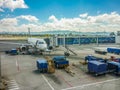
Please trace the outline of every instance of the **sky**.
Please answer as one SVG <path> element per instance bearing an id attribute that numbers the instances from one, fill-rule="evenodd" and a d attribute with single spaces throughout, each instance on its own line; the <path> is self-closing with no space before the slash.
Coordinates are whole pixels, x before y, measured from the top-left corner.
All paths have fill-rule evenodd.
<path id="1" fill-rule="evenodd" d="M 0 0 L 0 32 L 27 32 L 29 27 L 32 33 L 33 32 L 50 31 L 63 30 L 77 31 L 86 32 L 98 32 L 102 31 L 113 32 L 120 31 L 120 0 Z"/>

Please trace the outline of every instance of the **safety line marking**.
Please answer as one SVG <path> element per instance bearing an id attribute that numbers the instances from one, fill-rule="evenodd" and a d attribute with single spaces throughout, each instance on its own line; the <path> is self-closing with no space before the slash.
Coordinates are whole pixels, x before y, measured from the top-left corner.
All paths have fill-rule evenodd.
<path id="1" fill-rule="evenodd" d="M 52 86 L 48 81 L 44 75 L 42 75 L 42 76 L 47 83 L 50 87 L 52 90 L 55 90 Z"/>
<path id="2" fill-rule="evenodd" d="M 60 78 L 64 80 L 66 84 L 67 84 L 71 87 L 73 87 L 69 82 L 64 79 L 61 75 L 58 75 Z"/>
<path id="3" fill-rule="evenodd" d="M 7 86 L 8 90 L 18 90 L 19 88 L 19 87 L 15 80 L 10 80 L 9 82 L 8 80 L 8 85 Z"/>
<path id="4" fill-rule="evenodd" d="M 120 80 L 120 78 L 118 79 L 114 79 L 103 81 L 94 83 L 86 84 L 82 85 L 69 88 L 63 89 L 61 90 L 68 90 L 78 88 L 83 88 L 89 86 L 100 84 L 112 81 Z"/>
<path id="5" fill-rule="evenodd" d="M 20 71 L 20 69 L 18 61 L 16 59 L 16 66 L 18 71 Z"/>

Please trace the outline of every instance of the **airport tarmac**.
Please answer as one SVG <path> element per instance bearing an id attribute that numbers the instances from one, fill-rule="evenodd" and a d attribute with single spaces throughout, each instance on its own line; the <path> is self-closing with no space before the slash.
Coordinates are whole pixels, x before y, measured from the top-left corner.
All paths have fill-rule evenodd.
<path id="1" fill-rule="evenodd" d="M 68 46 L 77 53 L 77 56 L 72 54 L 67 58 L 70 62 L 70 66 L 71 70 L 76 74 L 73 76 L 72 76 L 64 70 L 62 69 L 56 69 L 55 73 L 54 74 L 42 73 L 38 72 L 37 69 L 36 64 L 36 60 L 45 58 L 44 57 L 45 55 L 49 55 L 50 57 L 52 57 L 56 55 L 63 55 L 65 49 L 61 46 L 51 53 L 50 56 L 49 54 L 45 54 L 44 56 L 40 55 L 14 55 L 14 56 L 6 54 L 3 52 L 1 53 L 2 71 L 2 77 L 3 75 L 6 79 L 8 83 L 8 89 L 6 90 L 89 90 L 119 90 L 120 88 L 120 76 L 117 76 L 113 74 L 108 74 L 96 77 L 87 73 L 87 66 L 82 65 L 78 62 L 85 59 L 83 58 L 87 55 L 94 55 L 100 57 L 106 58 L 110 58 L 111 55 L 117 57 L 119 57 L 119 55 L 109 54 L 105 55 L 101 55 L 94 53 L 94 49 L 99 48 L 105 48 L 109 46 L 114 47 L 120 47 L 117 45 L 98 45 L 100 46 L 94 45 L 71 45 L 73 46 Z M 0 48 L 2 52 L 5 49 L 10 49 L 16 47 L 16 45 L 12 45 L 0 44 Z M 72 64 L 73 62 L 75 65 L 74 67 Z"/>

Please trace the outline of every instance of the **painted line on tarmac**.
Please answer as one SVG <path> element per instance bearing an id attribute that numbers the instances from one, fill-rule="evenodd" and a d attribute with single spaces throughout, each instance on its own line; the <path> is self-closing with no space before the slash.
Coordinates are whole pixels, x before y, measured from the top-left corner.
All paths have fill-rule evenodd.
<path id="1" fill-rule="evenodd" d="M 83 88 L 89 86 L 100 84 L 109 82 L 114 81 L 120 80 L 120 78 L 118 79 L 114 79 L 103 81 L 94 83 L 86 84 L 82 85 L 69 88 L 63 89 L 61 90 L 67 90 L 79 88 Z"/>
<path id="2" fill-rule="evenodd" d="M 17 59 L 16 62 L 16 66 L 18 71 L 20 71 L 20 69 L 19 64 Z"/>
<path id="3" fill-rule="evenodd" d="M 8 80 L 8 85 L 7 86 L 8 90 L 18 90 L 19 88 L 19 87 L 16 81 L 14 80 L 10 80 L 9 82 Z"/>
<path id="4" fill-rule="evenodd" d="M 48 81 L 44 75 L 42 75 L 42 76 L 47 83 L 50 87 L 52 90 L 55 90 L 53 87 Z"/>
<path id="5" fill-rule="evenodd" d="M 58 76 L 68 85 L 71 87 L 74 87 L 66 80 L 65 80 L 63 76 L 59 75 L 56 76 Z"/>

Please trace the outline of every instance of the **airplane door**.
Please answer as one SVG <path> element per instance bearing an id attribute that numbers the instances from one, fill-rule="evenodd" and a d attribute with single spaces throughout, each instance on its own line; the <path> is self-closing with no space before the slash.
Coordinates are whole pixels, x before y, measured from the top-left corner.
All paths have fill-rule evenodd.
<path id="1" fill-rule="evenodd" d="M 36 42 L 36 47 L 38 48 L 39 47 L 38 40 Z"/>

